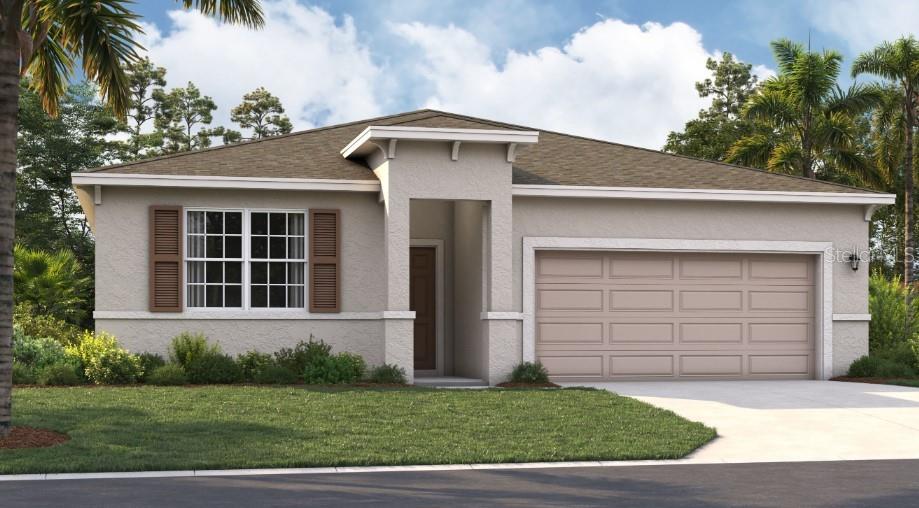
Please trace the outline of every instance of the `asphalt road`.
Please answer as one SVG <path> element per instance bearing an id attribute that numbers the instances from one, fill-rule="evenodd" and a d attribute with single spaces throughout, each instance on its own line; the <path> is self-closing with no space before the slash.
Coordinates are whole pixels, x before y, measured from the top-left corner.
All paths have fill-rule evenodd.
<path id="1" fill-rule="evenodd" d="M 396 506 L 400 508 L 460 506 L 604 506 L 693 507 L 772 506 L 894 507 L 919 506 L 919 460 L 902 461 L 866 461 L 724 465 L 695 465 L 519 470 L 378 473 L 238 477 L 0 482 L 0 506 L 5 508 L 55 506 L 79 507 L 86 506 L 248 506 L 257 507 L 280 506 Z"/>

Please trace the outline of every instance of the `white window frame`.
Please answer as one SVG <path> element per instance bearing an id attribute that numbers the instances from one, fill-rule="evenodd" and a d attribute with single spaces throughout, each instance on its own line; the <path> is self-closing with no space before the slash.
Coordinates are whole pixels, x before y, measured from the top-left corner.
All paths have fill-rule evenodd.
<path id="1" fill-rule="evenodd" d="M 309 216 L 309 209 L 283 208 L 244 208 L 222 207 L 184 207 L 182 245 L 183 279 L 182 283 L 183 299 L 183 311 L 190 313 L 235 313 L 244 312 L 256 315 L 262 313 L 285 313 L 289 314 L 298 313 L 303 314 L 308 313 L 309 291 L 309 235 L 310 231 Z M 242 292 L 241 307 L 188 307 L 188 262 L 201 259 L 197 258 L 190 260 L 188 256 L 188 221 L 190 212 L 242 212 Z M 250 276 L 252 258 L 251 253 L 251 213 L 302 213 L 304 217 L 304 284 L 303 307 L 250 307 L 250 295 L 251 291 Z M 241 261 L 235 258 L 214 258 L 209 261 Z M 286 258 L 282 260 L 273 260 L 277 262 L 298 262 Z M 271 258 L 266 260 L 257 259 L 256 262 L 272 262 Z"/>

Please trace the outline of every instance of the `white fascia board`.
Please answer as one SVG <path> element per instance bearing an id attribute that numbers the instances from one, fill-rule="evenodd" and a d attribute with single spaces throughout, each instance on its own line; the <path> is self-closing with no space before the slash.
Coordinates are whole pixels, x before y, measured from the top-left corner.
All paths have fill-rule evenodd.
<path id="1" fill-rule="evenodd" d="M 158 187 L 211 188 L 281 190 L 310 190 L 364 192 L 378 192 L 382 189 L 378 180 L 306 179 L 292 178 L 229 177 L 221 176 L 157 175 L 102 173 L 72 173 L 72 183 L 76 186 L 90 185 L 113 186 Z"/>
<path id="2" fill-rule="evenodd" d="M 444 128 L 434 128 L 403 126 L 368 126 L 341 150 L 342 156 L 346 158 L 354 154 L 362 153 L 373 148 L 369 143 L 374 140 L 403 140 L 484 143 L 503 144 L 509 143 L 524 144 L 533 144 L 538 142 L 539 131 L 533 131 Z"/>
<path id="3" fill-rule="evenodd" d="M 760 191 L 704 189 L 610 187 L 547 185 L 531 185 L 515 184 L 512 191 L 514 196 L 555 197 L 631 199 L 686 200 L 717 201 L 772 202 L 803 203 L 850 204 L 865 205 L 889 205 L 895 202 L 896 196 L 892 194 L 868 193 L 797 192 L 783 191 Z"/>

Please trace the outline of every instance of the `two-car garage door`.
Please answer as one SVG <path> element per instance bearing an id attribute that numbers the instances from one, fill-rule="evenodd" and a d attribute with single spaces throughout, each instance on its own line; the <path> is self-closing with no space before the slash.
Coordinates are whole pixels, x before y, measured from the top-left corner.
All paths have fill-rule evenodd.
<path id="1" fill-rule="evenodd" d="M 623 252 L 578 252 L 540 251 L 536 260 L 536 355 L 555 379 L 691 378 L 814 378 L 815 280 L 813 257 L 796 255 Z"/>

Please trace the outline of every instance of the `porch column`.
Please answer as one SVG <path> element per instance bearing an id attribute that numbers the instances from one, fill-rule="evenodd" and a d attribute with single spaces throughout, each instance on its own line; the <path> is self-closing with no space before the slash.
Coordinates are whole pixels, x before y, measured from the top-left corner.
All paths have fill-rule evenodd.
<path id="1" fill-rule="evenodd" d="M 513 237 L 512 204 L 511 194 L 508 192 L 491 200 L 484 216 L 483 232 L 485 280 L 487 285 L 485 308 L 482 316 L 488 343 L 488 382 L 493 385 L 505 381 L 515 365 L 521 361 L 521 340 L 519 330 L 520 322 L 513 311 L 513 292 L 512 241 Z"/>
<path id="2" fill-rule="evenodd" d="M 409 282 L 410 231 L 410 199 L 390 190 L 385 197 L 385 261 L 384 266 L 387 281 L 386 310 L 383 315 L 384 321 L 384 358 L 386 363 L 394 364 L 404 369 L 409 383 L 413 382 L 414 372 L 414 344 L 413 340 L 414 326 L 414 313 L 410 311 Z"/>

